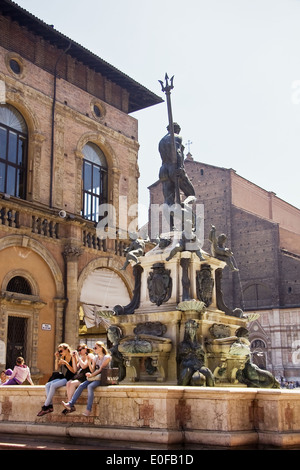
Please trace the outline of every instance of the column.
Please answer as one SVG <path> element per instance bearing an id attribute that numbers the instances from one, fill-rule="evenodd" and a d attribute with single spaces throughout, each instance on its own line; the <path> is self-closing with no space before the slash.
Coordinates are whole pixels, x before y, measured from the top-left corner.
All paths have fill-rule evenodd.
<path id="1" fill-rule="evenodd" d="M 71 244 L 65 246 L 64 253 L 66 265 L 66 292 L 67 302 L 65 314 L 64 331 L 64 342 L 68 343 L 70 346 L 75 347 L 78 340 L 78 304 L 78 257 L 81 255 L 82 251 L 79 246 Z"/>
<path id="2" fill-rule="evenodd" d="M 63 321 L 64 323 L 64 311 L 67 300 L 63 299 L 56 298 L 54 299 L 55 313 L 56 320 L 55 339 L 55 346 L 63 342 L 64 328 Z"/>

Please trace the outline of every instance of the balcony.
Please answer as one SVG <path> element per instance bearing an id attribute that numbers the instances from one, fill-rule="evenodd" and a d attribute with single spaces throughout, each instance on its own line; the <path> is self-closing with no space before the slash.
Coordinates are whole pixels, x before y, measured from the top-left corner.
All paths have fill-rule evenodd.
<path id="1" fill-rule="evenodd" d="M 51 209 L 38 204 L 5 195 L 0 196 L 0 229 L 15 233 L 19 232 L 25 235 L 32 236 L 32 234 L 39 237 L 53 239 L 62 244 L 68 241 L 69 238 L 78 239 L 83 248 L 114 254 L 120 256 L 124 256 L 124 249 L 128 246 L 129 242 L 123 239 L 102 239 L 97 236 L 95 224 L 79 216 L 70 215 L 65 217 L 60 217 L 58 209 Z"/>

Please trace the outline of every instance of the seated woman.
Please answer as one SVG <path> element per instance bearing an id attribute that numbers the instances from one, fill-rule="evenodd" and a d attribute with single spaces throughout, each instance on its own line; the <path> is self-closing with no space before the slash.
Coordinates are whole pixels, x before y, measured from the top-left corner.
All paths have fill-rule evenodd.
<path id="1" fill-rule="evenodd" d="M 89 359 L 93 359 L 94 355 L 92 354 L 92 350 L 90 350 L 86 344 L 80 344 L 77 349 L 77 351 L 74 351 L 71 355 L 75 357 L 76 365 L 76 372 L 73 378 L 67 382 L 66 386 L 67 392 L 67 397 L 68 401 L 71 399 L 76 389 L 80 384 L 86 380 L 86 375 L 85 377 L 86 372 L 89 372 Z"/>
<path id="2" fill-rule="evenodd" d="M 65 386 L 69 380 L 73 378 L 76 371 L 76 367 L 75 356 L 71 356 L 71 350 L 69 344 L 63 343 L 58 346 L 58 350 L 55 354 L 55 371 L 61 371 L 58 377 L 53 380 L 47 382 L 45 387 L 46 393 L 46 399 L 41 409 L 37 415 L 39 417 L 51 412 L 53 412 L 53 407 L 52 400 L 57 388 Z"/>
<path id="3" fill-rule="evenodd" d="M 103 342 L 99 341 L 95 344 L 94 350 L 96 355 L 92 360 L 89 360 L 89 364 L 90 372 L 87 372 L 86 375 L 87 380 L 80 384 L 76 390 L 72 398 L 69 402 L 62 402 L 65 409 L 71 412 L 75 411 L 75 404 L 85 388 L 89 389 L 88 390 L 88 398 L 86 411 L 82 414 L 85 416 L 89 416 L 91 411 L 94 397 L 94 389 L 101 385 L 100 376 L 102 370 L 108 368 L 111 360 L 111 357 L 106 348 Z M 96 377 L 96 380 L 93 379 Z"/>
<path id="4" fill-rule="evenodd" d="M 5 382 L 0 385 L 20 385 L 27 380 L 32 385 L 34 385 L 31 376 L 29 367 L 24 363 L 24 359 L 22 357 L 18 357 L 16 360 L 16 364 L 10 376 Z"/>

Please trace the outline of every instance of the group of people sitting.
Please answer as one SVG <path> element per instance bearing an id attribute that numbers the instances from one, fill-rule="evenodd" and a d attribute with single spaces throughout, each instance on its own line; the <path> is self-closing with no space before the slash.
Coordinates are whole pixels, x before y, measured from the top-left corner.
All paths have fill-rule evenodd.
<path id="1" fill-rule="evenodd" d="M 75 411 L 75 404 L 85 388 L 87 388 L 88 394 L 87 405 L 86 409 L 83 413 L 84 416 L 89 416 L 92 408 L 94 396 L 94 389 L 101 385 L 101 371 L 109 367 L 111 359 L 111 357 L 102 341 L 96 341 L 93 352 L 86 344 L 80 344 L 76 350 L 72 351 L 69 345 L 65 343 L 60 344 L 55 354 L 55 371 L 49 379 L 45 386 L 46 395 L 46 399 L 42 407 L 36 416 L 42 416 L 53 411 L 53 397 L 57 389 L 66 385 L 67 397 L 67 401 L 61 402 L 64 408 L 62 412 L 65 414 Z M 33 386 L 29 368 L 24 362 L 23 358 L 19 357 L 13 370 L 9 369 L 1 372 L 1 385 L 19 385 L 27 380 Z"/>

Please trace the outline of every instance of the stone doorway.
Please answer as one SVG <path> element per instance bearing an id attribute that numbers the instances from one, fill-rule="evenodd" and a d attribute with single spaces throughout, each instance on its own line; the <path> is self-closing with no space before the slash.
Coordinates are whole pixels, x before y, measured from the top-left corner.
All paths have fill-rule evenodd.
<path id="1" fill-rule="evenodd" d="M 6 367 L 13 369 L 16 363 L 17 357 L 22 356 L 26 363 L 27 337 L 27 333 L 28 319 L 23 317 L 9 316 L 8 319 L 7 340 L 6 361 Z"/>

